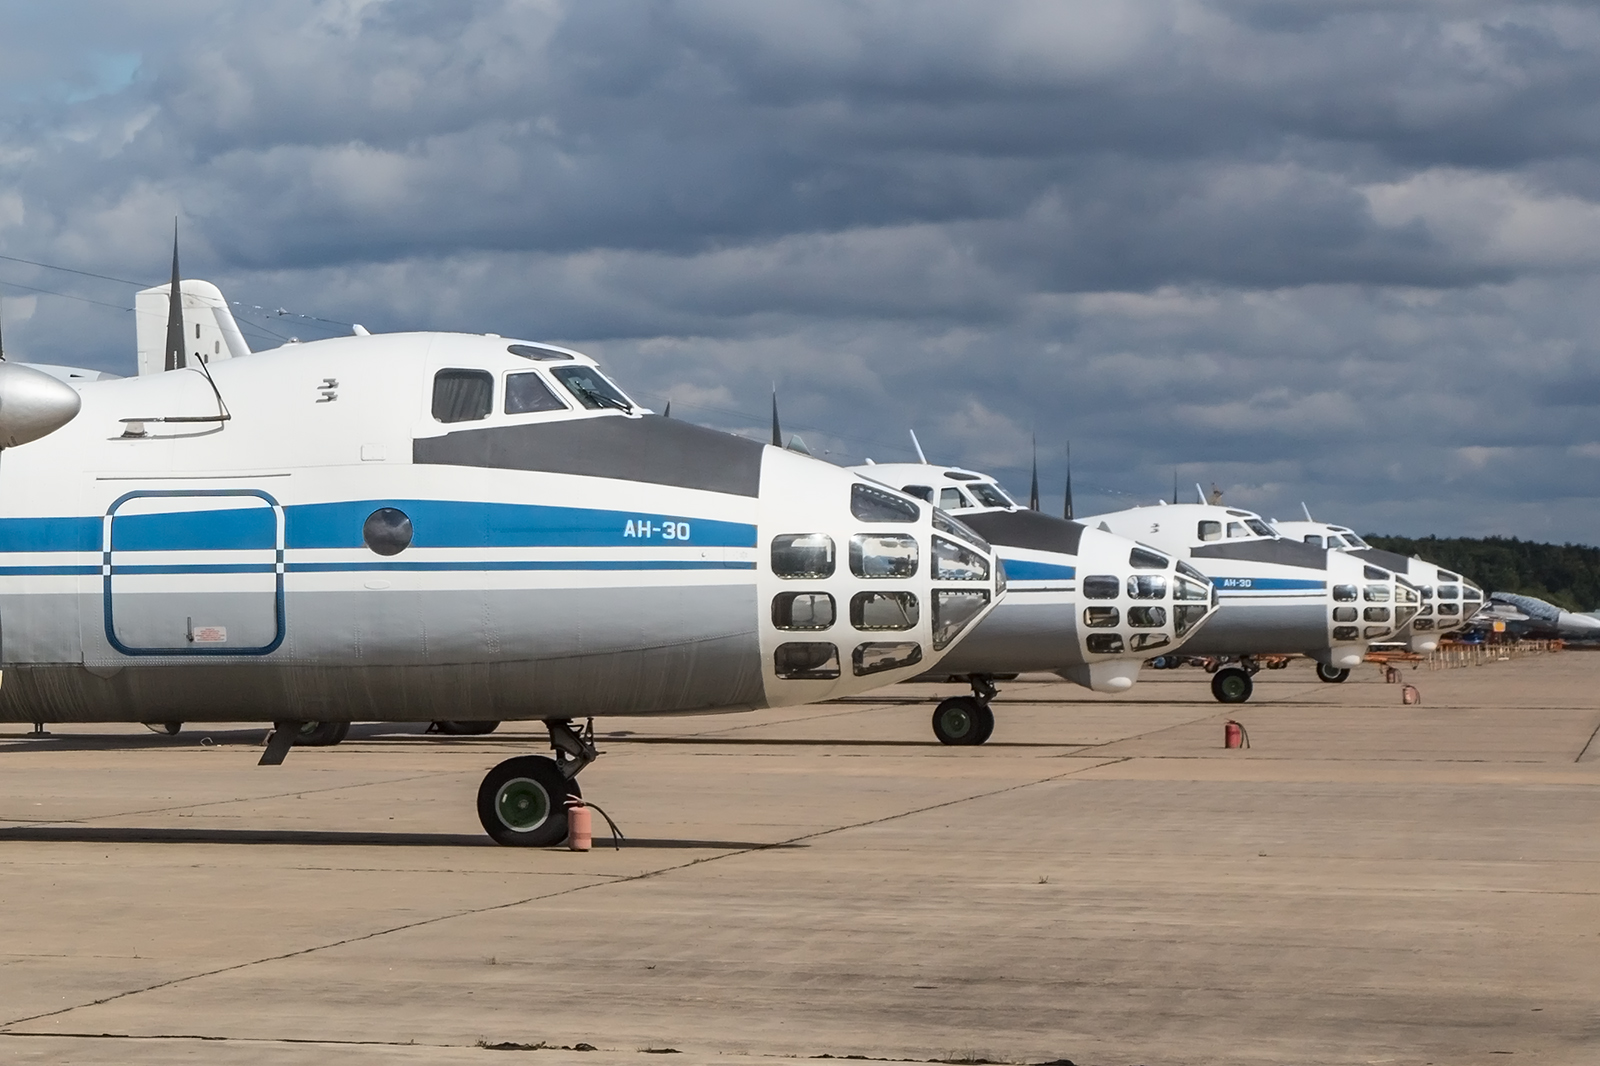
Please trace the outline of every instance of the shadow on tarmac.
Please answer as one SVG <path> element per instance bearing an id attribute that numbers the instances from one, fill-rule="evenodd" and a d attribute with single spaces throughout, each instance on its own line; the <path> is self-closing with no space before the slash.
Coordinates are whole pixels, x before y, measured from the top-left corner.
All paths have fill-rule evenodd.
<path id="1" fill-rule="evenodd" d="M 419 847 L 499 847 L 487 836 L 476 834 L 286 830 L 251 830 L 180 828 L 53 826 L 0 827 L 0 841 L 109 844 L 156 843 L 188 844 Z M 808 845 L 737 841 L 625 838 L 621 843 L 623 849 L 646 850 L 702 850 L 731 851 L 797 849 Z M 612 850 L 613 837 L 594 837 L 594 850 Z"/>

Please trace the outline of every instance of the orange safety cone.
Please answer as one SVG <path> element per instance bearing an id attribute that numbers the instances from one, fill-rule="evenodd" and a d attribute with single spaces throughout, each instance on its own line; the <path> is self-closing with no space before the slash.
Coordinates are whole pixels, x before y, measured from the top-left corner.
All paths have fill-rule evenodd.
<path id="1" fill-rule="evenodd" d="M 591 812 L 580 797 L 570 795 L 566 801 L 567 808 L 568 832 L 566 843 L 569 850 L 586 852 L 592 849 L 592 819 Z"/>

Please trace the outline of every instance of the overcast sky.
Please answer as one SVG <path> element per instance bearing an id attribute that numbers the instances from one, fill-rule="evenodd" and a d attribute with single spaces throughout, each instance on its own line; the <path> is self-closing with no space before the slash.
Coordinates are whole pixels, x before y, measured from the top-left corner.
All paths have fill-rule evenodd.
<path id="1" fill-rule="evenodd" d="M 1227 501 L 1286 518 L 1300 509 L 1368 531 L 1600 542 L 1600 9 L 1594 5 L 1332 0 L 865 2 L 402 0 L 116 2 L 0 0 L 0 254 L 151 285 L 165 279 L 173 216 L 181 220 L 185 276 L 211 279 L 237 302 L 311 317 L 239 315 L 254 347 L 330 335 L 357 321 L 374 330 L 451 329 L 557 341 L 589 351 L 644 402 L 708 425 L 760 434 L 774 381 L 788 428 L 836 461 L 907 460 L 913 427 L 933 458 L 991 470 L 1022 494 L 1035 432 L 1048 508 L 1058 508 L 1069 439 L 1080 514 L 1170 496 L 1172 479 L 1223 486 Z M 133 372 L 132 285 L 0 260 L 6 350 L 17 357 Z"/>

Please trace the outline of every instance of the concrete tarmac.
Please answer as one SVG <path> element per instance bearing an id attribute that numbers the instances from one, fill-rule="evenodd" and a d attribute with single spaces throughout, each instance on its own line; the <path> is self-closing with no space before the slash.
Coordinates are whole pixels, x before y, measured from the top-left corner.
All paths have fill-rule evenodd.
<path id="1" fill-rule="evenodd" d="M 47 740 L 0 734 L 0 1063 L 644 1063 L 770 1063 L 822 1057 L 1092 1064 L 1600 1063 L 1600 655 L 1569 652 L 1448 671 L 1406 671 L 1424 697 L 1413 707 L 1370 666 L 1341 686 L 1317 683 L 1306 663 L 1259 675 L 1250 705 L 1215 704 L 1200 671 L 1148 672 L 1128 697 L 1099 697 L 1061 682 L 1027 679 L 1002 687 L 994 738 L 983 748 L 941 748 L 928 728 L 934 699 L 954 686 L 900 686 L 844 703 L 735 716 L 600 721 L 605 756 L 582 776 L 584 791 L 620 822 L 628 843 L 614 851 L 601 819 L 592 853 L 495 848 L 478 828 L 473 801 L 481 775 L 500 759 L 545 749 L 543 733 L 520 726 L 480 738 L 430 738 L 413 729 L 361 726 L 337 749 L 295 749 L 280 768 L 256 767 L 262 728 L 189 728 L 175 739 L 120 727 L 58 726 Z M 1246 725 L 1253 747 L 1225 751 L 1222 726 L 1230 716 Z"/>

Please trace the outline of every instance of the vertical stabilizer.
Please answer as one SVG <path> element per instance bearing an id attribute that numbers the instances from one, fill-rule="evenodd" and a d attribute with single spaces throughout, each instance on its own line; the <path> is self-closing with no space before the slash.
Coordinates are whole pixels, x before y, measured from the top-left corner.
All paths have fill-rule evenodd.
<path id="1" fill-rule="evenodd" d="M 178 314 L 173 314 L 172 284 L 139 291 L 135 303 L 138 374 L 144 375 L 193 364 L 198 356 L 210 362 L 247 355 L 251 353 L 222 293 L 215 285 L 202 280 L 190 279 L 179 282 Z M 173 361 L 174 340 L 180 361 Z"/>

